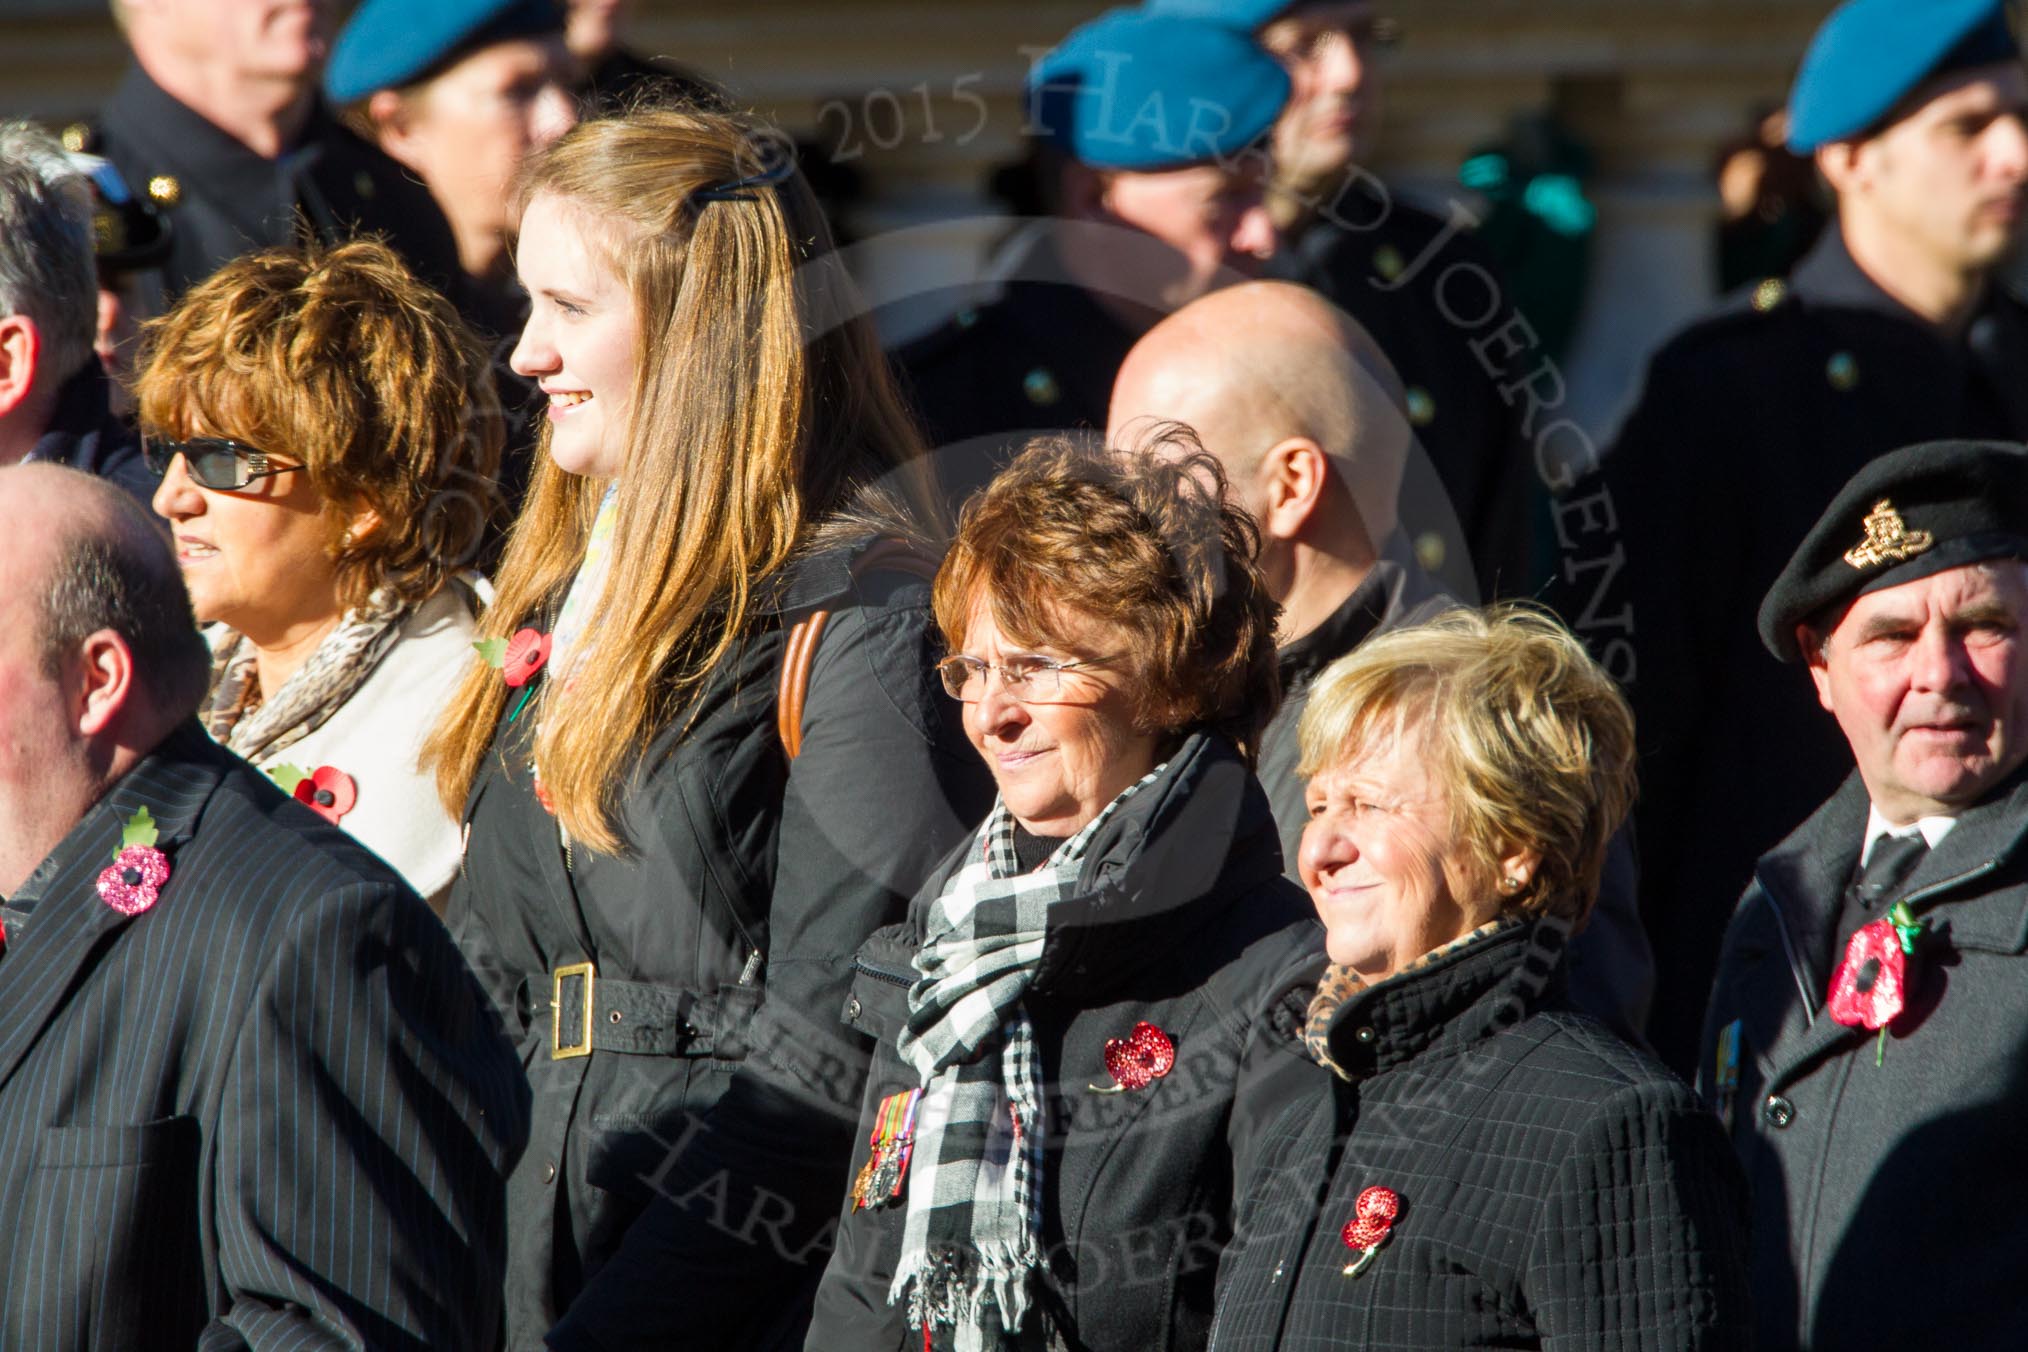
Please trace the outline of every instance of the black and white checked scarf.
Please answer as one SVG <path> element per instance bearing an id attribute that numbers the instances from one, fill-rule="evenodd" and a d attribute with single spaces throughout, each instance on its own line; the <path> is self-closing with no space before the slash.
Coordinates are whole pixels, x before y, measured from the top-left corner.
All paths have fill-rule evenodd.
<path id="1" fill-rule="evenodd" d="M 924 1079 L 910 1164 L 902 1253 L 888 1300 L 908 1299 L 908 1321 L 916 1328 L 951 1327 L 956 1352 L 984 1352 L 1021 1327 L 1030 1302 L 1028 1275 L 1040 1265 L 1042 1093 L 1033 1025 L 1021 1003 L 1043 953 L 1049 907 L 1076 894 L 1083 856 L 1102 825 L 1126 799 L 1162 772 L 1160 766 L 1117 797 L 1032 873 L 1019 874 L 1014 845 L 1014 819 L 998 801 L 975 838 L 971 858 L 928 909 L 924 944 L 913 963 L 921 978 L 908 991 L 909 1016 L 897 1042 L 899 1053 Z"/>

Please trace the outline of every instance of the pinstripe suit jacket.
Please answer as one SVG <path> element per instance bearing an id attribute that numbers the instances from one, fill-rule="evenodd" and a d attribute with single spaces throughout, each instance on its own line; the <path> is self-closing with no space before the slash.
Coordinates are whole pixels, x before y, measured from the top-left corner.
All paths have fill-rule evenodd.
<path id="1" fill-rule="evenodd" d="M 491 1348 L 499 1315 L 505 1170 L 526 1133 L 526 1084 L 455 948 L 436 918 L 384 864 L 186 723 L 101 799 L 12 897 L 0 978 L 0 1349 Z M 146 805 L 172 870 L 154 907 L 129 919 L 99 900 L 94 880 L 114 856 L 123 824 Z"/>

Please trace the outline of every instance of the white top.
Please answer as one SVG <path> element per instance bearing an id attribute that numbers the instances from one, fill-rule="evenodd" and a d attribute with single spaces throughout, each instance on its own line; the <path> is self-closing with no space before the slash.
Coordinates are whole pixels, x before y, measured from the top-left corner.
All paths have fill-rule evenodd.
<path id="1" fill-rule="evenodd" d="M 1955 816 L 1944 815 L 1921 817 L 1916 823 L 1900 826 L 1891 825 L 1876 807 L 1869 805 L 1869 816 L 1860 858 L 1862 867 L 1877 840 L 1884 836 L 1906 837 L 1919 830 L 1929 848 L 1934 848 L 1955 825 Z"/>
<path id="2" fill-rule="evenodd" d="M 268 772 L 289 764 L 308 772 L 328 765 L 350 776 L 356 789 L 354 805 L 337 823 L 393 867 L 427 900 L 452 882 L 462 859 L 459 824 L 439 803 L 434 777 L 417 768 L 419 751 L 474 657 L 477 626 L 460 587 L 447 585 L 409 617 L 370 676 L 321 727 L 261 761 L 260 768 Z"/>

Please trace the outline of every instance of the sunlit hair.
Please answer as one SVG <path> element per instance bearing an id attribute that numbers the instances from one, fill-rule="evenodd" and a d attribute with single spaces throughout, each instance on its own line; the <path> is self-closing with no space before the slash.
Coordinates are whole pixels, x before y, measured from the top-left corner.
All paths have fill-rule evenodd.
<path id="1" fill-rule="evenodd" d="M 857 309 L 816 200 L 798 172 L 712 201 L 698 192 L 762 174 L 789 149 L 781 135 L 743 118 L 685 108 L 643 109 L 581 124 L 525 164 L 519 202 L 551 197 L 579 219 L 594 257 L 626 286 L 638 323 L 636 370 L 618 490 L 611 567 L 580 644 L 585 657 L 568 681 L 545 681 L 530 712 L 539 726 L 532 751 L 559 817 L 574 838 L 608 854 L 623 849 L 614 809 L 623 777 L 655 734 L 681 721 L 701 686 L 759 622 L 782 570 L 796 555 L 873 532 L 933 541 L 940 508 L 922 439 L 903 407 L 871 324 Z M 527 504 L 512 531 L 484 632 L 497 638 L 528 624 L 546 629 L 581 561 L 605 481 L 564 472 L 547 453 L 547 425 Z M 493 736 L 507 692 L 497 672 L 475 664 L 426 750 L 446 805 L 458 812 Z"/>
<path id="2" fill-rule="evenodd" d="M 436 594 L 450 573 L 472 562 L 496 502 L 496 480 L 504 432 L 487 351 L 444 298 L 416 278 L 394 252 L 376 240 L 329 246 L 313 244 L 262 251 L 232 260 L 188 292 L 169 313 L 145 326 L 136 397 L 143 432 L 176 440 L 218 435 L 303 464 L 322 501 L 327 551 L 334 562 L 341 605 L 356 606 L 382 586 L 410 604 Z M 363 507 L 378 513 L 379 525 L 351 539 L 347 529 Z"/>
<path id="3" fill-rule="evenodd" d="M 1378 633 L 1326 668 L 1316 680 L 1299 726 L 1300 774 L 1307 777 L 1355 762 L 1362 754 L 1404 739 L 1429 768 L 1431 782 L 1448 800 L 1451 838 L 1471 870 L 1466 881 L 1510 910 L 1553 914 L 1582 923 L 1595 901 L 1607 845 L 1631 807 L 1635 791 L 1633 715 L 1616 684 L 1557 620 L 1544 611 L 1518 604 L 1456 609 L 1424 624 Z M 1527 886 L 1512 897 L 1497 892 L 1500 860 L 1531 848 L 1542 857 Z"/>
<path id="4" fill-rule="evenodd" d="M 1055 437 L 1037 438 L 967 506 L 934 587 L 935 618 L 951 651 L 963 651 L 974 608 L 983 601 L 998 628 L 1014 643 L 1114 655 L 1141 731 L 1179 735 L 1200 727 L 1225 734 L 1251 759 L 1281 697 L 1273 631 L 1278 610 L 1255 563 L 1259 535 L 1249 515 L 1227 503 L 1223 470 L 1186 427 L 1172 423 L 1159 426 L 1137 448 L 1100 450 Z"/>

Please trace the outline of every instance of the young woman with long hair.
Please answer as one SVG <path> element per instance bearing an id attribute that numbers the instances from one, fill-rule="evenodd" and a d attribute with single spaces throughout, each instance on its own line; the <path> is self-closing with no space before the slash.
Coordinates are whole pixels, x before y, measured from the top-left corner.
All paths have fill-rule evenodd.
<path id="1" fill-rule="evenodd" d="M 901 914 L 910 892 L 983 811 L 991 793 L 929 671 L 939 652 L 922 574 L 891 562 L 899 541 L 923 553 L 938 535 L 934 479 L 867 321 L 855 315 L 819 209 L 779 136 L 740 117 L 664 108 L 584 124 L 532 159 L 523 176 L 517 267 L 533 308 L 512 363 L 550 398 L 532 494 L 510 537 L 476 660 L 432 743 L 441 791 L 469 832 L 448 918 L 522 1049 L 534 1095 L 533 1135 L 510 1184 L 508 1346 L 558 1346 L 798 1346 L 844 1176 L 868 1049 L 838 1024 L 858 943 Z M 802 682 L 781 679 L 795 625 L 820 610 L 828 616 Z"/>

